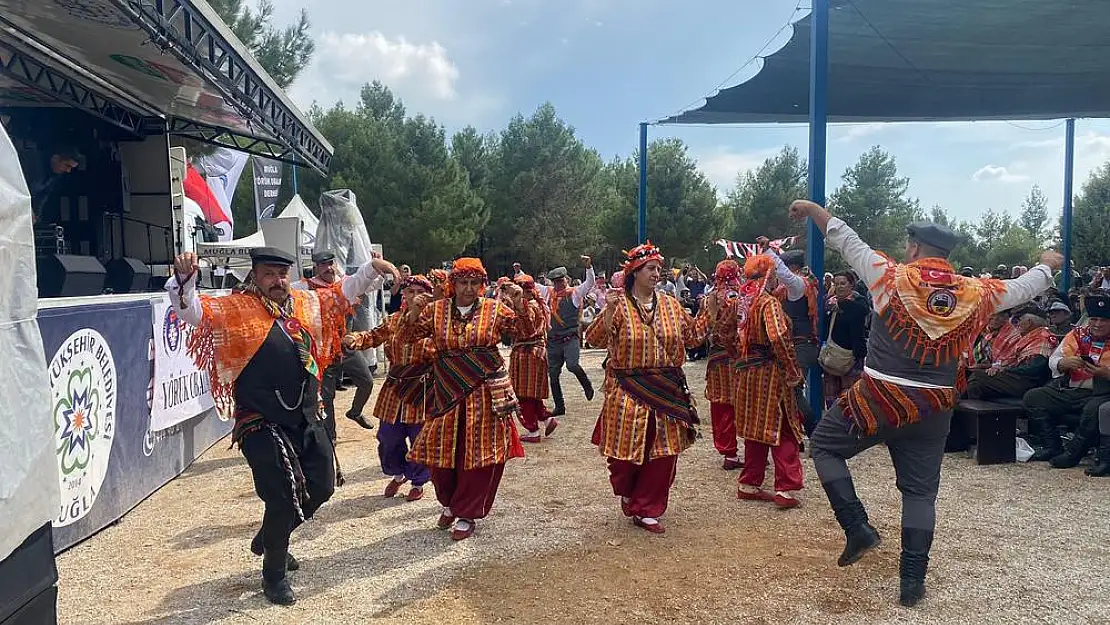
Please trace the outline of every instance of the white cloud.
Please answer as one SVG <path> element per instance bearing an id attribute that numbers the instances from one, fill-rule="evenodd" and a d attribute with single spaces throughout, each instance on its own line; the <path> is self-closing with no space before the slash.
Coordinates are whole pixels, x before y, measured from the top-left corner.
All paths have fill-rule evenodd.
<path id="1" fill-rule="evenodd" d="M 992 182 L 1013 183 L 1024 182 L 1030 180 L 1029 176 L 1012 172 L 1007 166 L 997 166 L 988 164 L 976 171 L 972 176 L 973 180 L 979 182 Z"/>
<path id="2" fill-rule="evenodd" d="M 695 156 L 701 170 L 717 188 L 722 195 L 734 187 L 738 175 L 759 167 L 767 159 L 776 155 L 782 148 L 772 148 L 735 152 L 723 147 L 719 147 Z"/>
<path id="3" fill-rule="evenodd" d="M 424 44 L 411 43 L 403 35 L 393 40 L 377 31 L 366 33 L 343 33 L 326 32 L 319 35 L 316 65 L 333 79 L 343 83 L 360 85 L 376 79 L 399 88 L 407 86 L 421 90 L 436 98 L 447 100 L 456 98 L 455 85 L 459 78 L 459 70 L 448 56 L 445 48 L 436 41 Z"/>
<path id="4" fill-rule="evenodd" d="M 881 133 L 890 124 L 880 123 L 859 123 L 861 124 L 839 125 L 834 125 L 830 126 L 830 134 L 835 142 L 840 143 L 847 143 L 875 135 Z"/>

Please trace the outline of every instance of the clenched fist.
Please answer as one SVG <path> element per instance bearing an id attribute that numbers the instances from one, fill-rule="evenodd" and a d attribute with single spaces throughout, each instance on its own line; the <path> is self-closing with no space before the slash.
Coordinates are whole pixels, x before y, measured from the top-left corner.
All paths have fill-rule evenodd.
<path id="1" fill-rule="evenodd" d="M 186 252 L 177 256 L 174 261 L 174 273 L 180 283 L 193 275 L 197 270 L 199 266 L 198 259 L 195 253 L 190 252 Z"/>

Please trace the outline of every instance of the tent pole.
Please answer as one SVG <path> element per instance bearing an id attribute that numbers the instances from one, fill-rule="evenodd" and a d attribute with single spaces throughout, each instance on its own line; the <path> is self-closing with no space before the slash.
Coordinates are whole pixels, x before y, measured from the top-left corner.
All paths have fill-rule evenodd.
<path id="1" fill-rule="evenodd" d="M 811 201 L 824 205 L 826 198 L 826 165 L 827 136 L 829 44 L 829 0 L 812 0 L 811 35 L 811 66 L 809 92 L 810 96 L 809 109 L 810 117 L 809 124 L 808 193 Z M 825 305 L 825 296 L 823 284 L 824 264 L 824 241 L 819 228 L 811 220 L 807 225 L 807 255 L 808 264 L 818 283 L 818 321 L 816 331 L 819 337 L 824 336 L 823 324 Z M 823 385 L 820 367 L 814 366 L 808 370 L 807 381 L 810 406 L 816 419 L 822 414 L 824 406 Z"/>
<path id="2" fill-rule="evenodd" d="M 639 179 L 637 231 L 638 243 L 643 244 L 647 238 L 647 197 L 648 175 L 647 171 L 648 161 L 648 123 L 644 122 L 639 124 Z"/>
<path id="3" fill-rule="evenodd" d="M 298 195 L 298 181 L 297 176 L 296 155 L 295 151 L 292 155 L 291 174 L 292 178 L 291 179 L 294 195 Z"/>
<path id="4" fill-rule="evenodd" d="M 1064 164 L 1064 195 L 1063 214 L 1061 222 L 1064 263 L 1061 278 L 1061 289 L 1065 297 L 1072 287 L 1072 227 L 1075 130 L 1075 119 L 1066 119 L 1066 130 Z"/>

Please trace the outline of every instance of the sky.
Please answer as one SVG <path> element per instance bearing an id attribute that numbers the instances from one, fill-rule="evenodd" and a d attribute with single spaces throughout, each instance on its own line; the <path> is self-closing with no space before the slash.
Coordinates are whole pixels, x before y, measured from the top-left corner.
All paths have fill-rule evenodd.
<path id="1" fill-rule="evenodd" d="M 312 64 L 289 90 L 294 101 L 305 110 L 315 101 L 326 107 L 340 100 L 353 104 L 363 83 L 379 79 L 403 99 L 410 114 L 425 113 L 453 131 L 470 124 L 481 130 L 499 130 L 517 113 L 528 115 L 548 100 L 584 141 L 607 158 L 630 155 L 638 146 L 638 125 L 698 106 L 718 88 L 736 85 L 758 72 L 762 57 L 785 45 L 792 33 L 789 24 L 804 16 L 795 0 L 691 0 L 685 4 L 655 0 L 331 0 L 274 0 L 277 23 L 291 22 L 303 6 L 308 12 L 318 50 Z M 989 208 L 1015 213 L 1035 183 L 1047 194 L 1051 211 L 1062 207 L 1064 122 L 1007 122 L 833 125 L 829 131 L 827 189 L 839 186 L 843 172 L 874 144 L 895 155 L 900 173 L 911 179 L 909 193 L 927 207 L 939 204 L 957 219 L 972 220 Z M 680 137 L 721 195 L 733 187 L 737 174 L 751 169 L 789 144 L 807 153 L 808 131 L 805 126 L 651 126 L 650 137 Z M 1110 121 L 1077 121 L 1076 191 L 1094 170 L 1110 159 Z"/>

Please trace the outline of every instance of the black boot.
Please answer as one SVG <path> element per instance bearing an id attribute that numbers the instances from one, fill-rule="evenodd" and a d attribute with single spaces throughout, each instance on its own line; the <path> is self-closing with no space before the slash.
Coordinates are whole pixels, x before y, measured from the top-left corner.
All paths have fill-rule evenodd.
<path id="1" fill-rule="evenodd" d="M 1091 433 L 1080 429 L 1075 434 L 1073 438 L 1065 445 L 1062 453 L 1054 457 L 1050 460 L 1050 464 L 1053 468 L 1062 469 L 1068 469 L 1076 467 L 1095 444 L 1095 436 Z"/>
<path id="2" fill-rule="evenodd" d="M 251 552 L 257 556 L 262 556 L 264 552 L 264 548 L 262 540 L 261 528 L 252 540 L 250 548 Z M 295 571 L 299 570 L 299 561 L 291 554 L 287 553 L 286 566 L 286 571 Z"/>
<path id="3" fill-rule="evenodd" d="M 1086 470 L 1085 475 L 1093 477 L 1110 477 L 1110 435 L 1103 434 L 1100 438 L 1100 443 L 1098 451 L 1098 462 L 1093 466 Z"/>
<path id="4" fill-rule="evenodd" d="M 265 597 L 272 603 L 279 605 L 294 605 L 296 599 L 286 576 L 286 565 L 288 557 L 287 552 L 267 552 L 263 557 L 263 587 Z"/>
<path id="5" fill-rule="evenodd" d="M 1030 429 L 1036 422 L 1043 447 L 1038 448 L 1028 461 L 1033 462 L 1042 462 L 1051 460 L 1063 452 L 1063 446 L 1057 429 L 1044 419 L 1036 419 L 1030 418 Z"/>
<path id="6" fill-rule="evenodd" d="M 592 401 L 595 395 L 595 392 L 592 383 L 587 376 L 582 378 L 584 379 L 581 380 L 584 393 L 587 401 Z"/>
<path id="7" fill-rule="evenodd" d="M 903 528 L 902 533 L 902 549 L 900 565 L 900 604 L 907 607 L 914 607 L 925 595 L 925 580 L 931 546 L 933 539 L 933 532 L 919 529 Z"/>
<path id="8" fill-rule="evenodd" d="M 846 536 L 845 548 L 838 559 L 838 566 L 845 567 L 858 562 L 866 553 L 880 544 L 881 538 L 875 529 L 869 524 L 866 510 L 856 495 L 853 482 L 849 476 L 823 484 L 826 493 L 838 522 L 845 532 Z"/>

